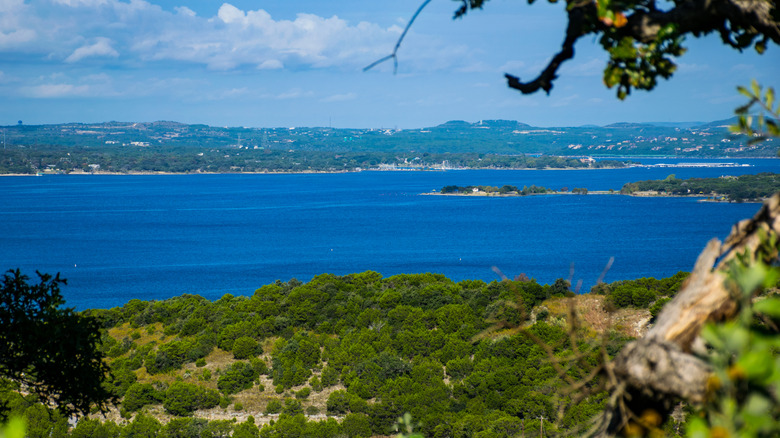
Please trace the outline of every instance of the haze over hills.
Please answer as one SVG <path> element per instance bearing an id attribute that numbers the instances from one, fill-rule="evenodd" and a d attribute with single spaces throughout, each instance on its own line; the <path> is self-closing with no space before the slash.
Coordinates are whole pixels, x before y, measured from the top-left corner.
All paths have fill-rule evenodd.
<path id="1" fill-rule="evenodd" d="M 0 173 L 73 172 L 185 172 L 350 171 L 383 166 L 494 168 L 582 167 L 577 161 L 553 157 L 580 157 L 627 158 L 643 156 L 690 158 L 741 157 L 776 157 L 778 139 L 772 139 L 748 146 L 745 139 L 728 133 L 729 119 L 683 127 L 666 123 L 616 123 L 606 126 L 554 127 L 538 127 L 512 120 L 482 120 L 475 122 L 453 120 L 431 127 L 419 129 L 352 129 L 325 127 L 279 127 L 273 128 L 219 127 L 170 121 L 138 122 L 73 123 L 49 125 L 17 125 L 1 127 L 4 147 L 0 153 Z"/>
<path id="2" fill-rule="evenodd" d="M 472 153 L 631 156 L 644 155 L 706 157 L 729 156 L 775 156 L 774 140 L 748 148 L 741 139 L 730 135 L 726 128 L 733 120 L 723 120 L 684 127 L 689 123 L 615 123 L 607 126 L 553 127 L 538 127 L 511 120 L 482 120 L 477 122 L 451 121 L 430 128 L 401 130 L 391 129 L 353 129 L 322 127 L 249 128 L 245 127 L 217 127 L 197 124 L 191 125 L 169 121 L 145 122 L 110 122 L 93 124 L 73 123 L 50 125 L 16 125 L 3 127 L 5 148 L 32 146 L 126 146 L 133 147 L 180 146 L 229 147 L 255 149 L 311 150 L 345 152 L 350 151 L 412 151 L 420 153 Z"/>

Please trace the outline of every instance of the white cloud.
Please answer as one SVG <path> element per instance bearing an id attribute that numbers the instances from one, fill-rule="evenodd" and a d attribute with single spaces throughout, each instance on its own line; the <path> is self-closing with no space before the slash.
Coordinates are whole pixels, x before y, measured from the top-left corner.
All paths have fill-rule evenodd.
<path id="1" fill-rule="evenodd" d="M 270 59 L 263 61 L 257 68 L 261 70 L 269 70 L 280 69 L 284 68 L 284 66 L 282 62 L 276 59 Z"/>
<path id="2" fill-rule="evenodd" d="M 321 99 L 321 102 L 337 102 L 353 100 L 357 98 L 357 94 L 352 92 L 332 95 Z"/>
<path id="3" fill-rule="evenodd" d="M 194 11 L 189 8 L 185 6 L 178 6 L 173 9 L 180 15 L 190 17 L 194 17 L 197 15 Z"/>
<path id="4" fill-rule="evenodd" d="M 19 29 L 6 33 L 0 31 L 0 48 L 5 47 L 13 47 L 25 43 L 29 42 L 34 40 L 36 36 L 36 32 L 31 29 Z"/>
<path id="5" fill-rule="evenodd" d="M 0 2 L 0 49 L 7 48 L 12 48 L 34 40 L 37 36 L 34 25 L 28 17 L 33 14 L 30 7 L 25 4 L 24 0 L 4 0 Z"/>
<path id="6" fill-rule="evenodd" d="M 273 97 L 276 99 L 281 100 L 296 99 L 306 97 L 311 97 L 314 93 L 310 91 L 306 91 L 299 88 L 295 88 L 286 92 L 280 93 Z"/>
<path id="7" fill-rule="evenodd" d="M 119 53 L 112 47 L 109 39 L 101 37 L 93 44 L 80 47 L 74 51 L 71 55 L 66 58 L 65 62 L 70 63 L 74 63 L 89 57 L 118 57 Z"/>
<path id="8" fill-rule="evenodd" d="M 107 4 L 109 0 L 53 0 L 54 3 L 63 5 L 71 7 L 92 7 Z"/>
<path id="9" fill-rule="evenodd" d="M 85 85 L 59 84 L 43 84 L 34 86 L 26 87 L 22 88 L 22 94 L 26 95 L 33 98 L 57 98 L 79 96 L 86 95 L 89 91 L 89 87 Z"/>
<path id="10" fill-rule="evenodd" d="M 384 26 L 364 21 L 350 22 L 335 15 L 328 17 L 299 12 L 294 19 L 276 19 L 264 9 L 243 10 L 229 3 L 223 3 L 212 16 L 199 16 L 187 6 L 179 6 L 170 11 L 143 0 L 0 0 L 0 56 L 6 51 L 24 54 L 38 59 L 61 60 L 67 63 L 76 63 L 87 58 L 94 61 L 121 58 L 122 62 L 135 68 L 150 62 L 185 63 L 204 65 L 213 70 L 229 70 L 242 68 L 266 70 L 281 69 L 293 70 L 331 68 L 357 70 L 391 52 L 402 28 L 395 24 Z M 428 71 L 462 66 L 466 69 L 481 67 L 465 56 L 466 49 L 436 38 L 415 38 L 409 33 L 401 57 L 401 68 L 408 70 L 424 69 Z"/>

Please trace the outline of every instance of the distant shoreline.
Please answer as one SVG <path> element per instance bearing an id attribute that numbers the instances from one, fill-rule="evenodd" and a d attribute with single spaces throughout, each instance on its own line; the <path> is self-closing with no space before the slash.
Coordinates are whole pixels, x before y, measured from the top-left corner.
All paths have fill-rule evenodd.
<path id="1" fill-rule="evenodd" d="M 669 194 L 658 192 L 640 192 L 628 194 L 617 191 L 594 191 L 596 190 L 585 193 L 559 192 L 535 193 L 522 194 L 512 193 L 505 194 L 481 192 L 473 193 L 451 193 L 429 192 L 420 193 L 420 195 L 429 196 L 477 197 L 498 197 L 502 198 L 511 197 L 521 197 L 550 195 L 555 196 L 567 195 L 574 196 L 601 195 L 615 195 L 646 198 L 700 198 L 700 202 L 714 202 L 737 203 L 736 201 L 725 199 L 715 199 L 715 197 L 724 195 L 707 196 L 703 195 L 681 195 Z M 761 203 L 765 200 L 745 200 L 741 203 Z"/>
<path id="2" fill-rule="evenodd" d="M 557 171 L 582 170 L 614 170 L 634 168 L 732 168 L 752 167 L 748 164 L 700 162 L 685 163 L 629 164 L 625 166 L 585 167 L 553 167 L 537 168 L 525 167 L 521 168 L 501 167 L 472 167 L 439 169 L 435 168 L 378 168 L 339 170 L 301 170 L 289 171 L 275 170 L 248 172 L 213 172 L 203 171 L 181 172 L 151 171 L 133 171 L 125 172 L 97 171 L 91 172 L 79 171 L 61 172 L 63 171 L 31 173 L 24 174 L 20 173 L 0 173 L 0 176 L 38 176 L 61 175 L 139 175 L 143 176 L 154 175 L 207 175 L 228 174 L 232 175 L 279 174 L 333 174 L 371 172 L 439 172 L 469 170 L 532 171 L 536 170 Z M 721 157 L 707 160 L 724 159 L 730 159 Z M 666 157 L 662 159 L 675 159 Z"/>
<path id="3" fill-rule="evenodd" d="M 684 165 L 680 166 L 674 165 L 661 166 L 655 165 L 629 165 L 622 167 L 557 167 L 535 168 L 499 168 L 495 167 L 473 168 L 433 169 L 376 169 L 344 170 L 316 170 L 282 171 L 234 172 L 180 172 L 146 171 L 113 172 L 105 171 L 85 172 L 81 171 L 61 172 L 43 172 L 38 174 L 28 173 L 0 173 L 0 177 L 7 176 L 38 176 L 71 175 L 81 176 L 86 175 L 126 175 L 131 176 L 138 175 L 142 176 L 155 175 L 217 175 L 221 174 L 234 175 L 277 174 L 335 174 L 369 172 L 441 172 L 470 170 L 507 171 L 561 171 L 584 170 L 616 170 L 632 168 L 677 167 L 746 167 L 742 165 L 732 166 L 709 166 L 705 165 L 697 166 Z"/>

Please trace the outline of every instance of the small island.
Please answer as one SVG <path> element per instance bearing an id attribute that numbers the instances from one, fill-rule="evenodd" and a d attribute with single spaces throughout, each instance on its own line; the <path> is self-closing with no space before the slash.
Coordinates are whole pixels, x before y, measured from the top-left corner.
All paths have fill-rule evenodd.
<path id="1" fill-rule="evenodd" d="M 568 194 L 617 194 L 633 196 L 655 197 L 660 196 L 705 198 L 705 200 L 723 202 L 760 202 L 780 190 L 780 174 L 772 173 L 760 173 L 756 175 L 724 176 L 713 178 L 701 178 L 679 179 L 672 175 L 662 180 L 649 180 L 627 183 L 620 190 L 598 191 L 590 191 L 586 188 L 574 188 L 570 190 L 566 187 L 556 190 L 534 185 L 525 186 L 521 189 L 512 185 L 495 186 L 475 185 L 463 186 L 449 185 L 428 194 L 464 196 L 489 196 L 493 197 L 553 194 L 557 195 Z"/>
<path id="2" fill-rule="evenodd" d="M 760 202 L 780 190 L 780 174 L 766 172 L 753 175 L 729 176 L 723 176 L 715 178 L 701 178 L 679 179 L 672 174 L 662 180 L 647 180 L 625 184 L 619 193 L 636 196 L 684 196 L 703 197 L 709 200 L 731 202 Z"/>
<path id="3" fill-rule="evenodd" d="M 567 186 L 559 190 L 549 189 L 545 187 L 533 185 L 529 186 L 525 186 L 521 189 L 512 185 L 504 185 L 500 187 L 494 186 L 476 185 L 462 186 L 450 185 L 444 187 L 437 192 L 425 193 L 423 194 L 464 196 L 493 196 L 497 197 L 510 196 L 523 196 L 553 194 L 588 194 L 589 192 L 587 188 L 573 188 L 570 192 Z M 590 192 L 594 194 L 600 194 L 617 193 L 611 190 L 609 191 L 600 191 Z"/>

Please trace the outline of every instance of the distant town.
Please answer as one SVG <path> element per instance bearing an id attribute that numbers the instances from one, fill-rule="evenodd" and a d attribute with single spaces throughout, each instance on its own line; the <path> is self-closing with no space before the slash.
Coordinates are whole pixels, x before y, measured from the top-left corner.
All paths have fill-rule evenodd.
<path id="1" fill-rule="evenodd" d="M 622 167 L 633 157 L 722 158 L 775 157 L 778 146 L 775 138 L 748 146 L 746 138 L 729 134 L 730 120 L 699 124 L 636 124 L 622 123 L 605 126 L 543 128 L 506 120 L 484 120 L 476 122 L 452 121 L 434 127 L 418 129 L 351 129 L 324 127 L 251 128 L 247 127 L 216 127 L 165 121 L 139 122 L 74 123 L 50 125 L 16 125 L 0 127 L 3 142 L 0 154 L 0 173 L 151 172 L 330 172 L 372 170 L 435 170 L 465 168 L 545 168 Z"/>

